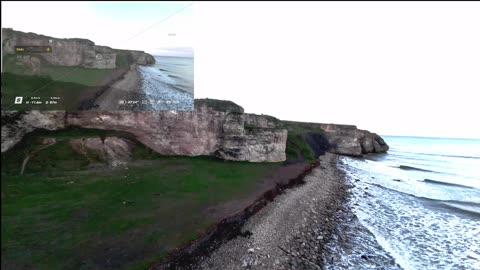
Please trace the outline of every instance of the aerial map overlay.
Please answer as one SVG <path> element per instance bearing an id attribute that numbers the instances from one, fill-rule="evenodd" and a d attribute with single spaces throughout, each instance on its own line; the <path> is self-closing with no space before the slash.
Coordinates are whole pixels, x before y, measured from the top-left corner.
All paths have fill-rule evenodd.
<path id="1" fill-rule="evenodd" d="M 132 2 L 123 1 L 27 2 L 2 1 L 1 130 L 1 268 L 9 270 L 156 270 L 173 269 L 196 270 L 319 270 L 479 270 L 480 264 L 480 127 L 477 123 L 480 64 L 480 2 Z"/>

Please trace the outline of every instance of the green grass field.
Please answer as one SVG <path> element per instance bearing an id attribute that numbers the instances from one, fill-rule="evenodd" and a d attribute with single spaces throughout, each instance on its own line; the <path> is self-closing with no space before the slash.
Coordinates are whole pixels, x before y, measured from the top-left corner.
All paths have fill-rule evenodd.
<path id="1" fill-rule="evenodd" d="M 229 201 L 244 198 L 253 192 L 257 183 L 281 164 L 277 163 L 260 163 L 232 162 L 204 157 L 167 157 L 158 155 L 137 142 L 133 154 L 133 161 L 127 169 L 87 169 L 92 160 L 75 152 L 67 141 L 71 138 L 97 136 L 130 136 L 117 132 L 73 128 L 56 132 L 40 132 L 30 135 L 8 152 L 2 154 L 2 269 L 143 269 L 151 263 L 160 261 L 166 252 L 195 238 L 215 221 L 205 210 L 209 207 Z M 23 176 L 19 175 L 20 166 L 26 154 L 38 148 L 41 138 L 57 137 L 57 143 L 39 152 L 31 158 Z"/>
<path id="2" fill-rule="evenodd" d="M 107 78 L 112 75 L 112 73 L 121 68 L 126 68 L 132 63 L 132 59 L 129 58 L 127 52 L 119 50 L 117 51 L 116 64 L 116 69 L 102 69 L 86 68 L 78 66 L 65 66 L 53 65 L 37 55 L 33 54 L 25 54 L 22 56 L 28 56 L 35 57 L 40 62 L 38 69 L 40 73 L 34 76 L 48 77 L 53 80 L 60 82 L 68 82 L 85 86 L 96 86 L 103 85 L 106 77 Z M 3 72 L 7 73 L 33 76 L 31 68 L 24 65 L 18 65 L 17 55 L 5 55 L 3 61 Z"/>
<path id="3" fill-rule="evenodd" d="M 25 65 L 19 65 L 16 55 L 5 55 L 2 60 L 3 61 L 2 84 L 2 98 L 4 101 L 2 106 L 10 106 L 10 109 L 20 110 L 35 109 L 47 109 L 51 110 L 60 109 L 76 109 L 80 104 L 82 100 L 85 96 L 93 96 L 103 86 L 109 83 L 115 78 L 119 78 L 132 62 L 127 52 L 121 50 L 117 52 L 116 64 L 117 68 L 113 69 L 97 69 L 85 68 L 77 66 L 61 66 L 53 65 L 37 55 L 22 55 L 34 57 L 40 62 L 36 68 L 36 73 L 32 73 L 33 68 Z M 21 105 L 16 104 L 12 105 L 14 98 L 18 96 L 27 97 L 34 96 L 39 97 L 44 101 L 52 96 L 61 97 L 61 101 L 63 105 L 28 105 L 24 103 Z"/>
<path id="4" fill-rule="evenodd" d="M 310 162 L 314 161 L 315 159 L 314 155 L 312 150 L 306 141 L 303 132 L 293 131 L 289 131 L 287 140 L 287 144 L 286 151 L 287 159 L 292 160 L 304 160 Z"/>
<path id="5" fill-rule="evenodd" d="M 64 82 L 68 82 L 90 86 L 98 86 L 104 84 L 104 78 L 108 78 L 116 69 L 90 69 L 78 67 L 56 66 L 51 65 L 45 67 L 46 73 L 55 81 Z"/>
<path id="6" fill-rule="evenodd" d="M 56 107 L 52 107 L 44 104 L 38 105 L 31 105 L 26 104 L 27 99 L 24 98 L 23 104 L 18 104 L 12 105 L 14 98 L 18 96 L 27 97 L 34 96 L 39 97 L 44 101 L 53 96 L 60 97 L 62 98 L 63 106 L 59 106 L 58 108 L 74 108 L 79 105 L 78 100 L 85 92 L 90 90 L 87 86 L 73 83 L 55 81 L 48 77 L 42 76 L 21 75 L 8 73 L 2 73 L 2 99 L 5 100 L 5 106 L 11 106 L 9 110 L 25 110 L 32 109 L 32 106 L 35 106 L 35 109 L 56 109 Z"/>

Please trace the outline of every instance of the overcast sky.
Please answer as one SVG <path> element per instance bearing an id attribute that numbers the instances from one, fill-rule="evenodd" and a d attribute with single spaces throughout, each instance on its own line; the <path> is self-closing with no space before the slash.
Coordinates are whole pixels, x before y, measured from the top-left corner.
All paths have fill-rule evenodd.
<path id="1" fill-rule="evenodd" d="M 446 137 L 480 137 L 480 2 L 425 2 L 421 3 L 409 2 L 334 2 L 328 3 L 308 2 L 298 3 L 212 3 L 195 5 L 195 13 L 198 37 L 195 49 L 195 96 L 229 99 L 241 104 L 248 112 L 270 114 L 282 119 L 318 122 L 352 124 L 385 135 L 408 135 Z"/>
<path id="2" fill-rule="evenodd" d="M 156 54 L 176 48 L 181 51 L 193 45 L 195 56 L 195 96 L 232 100 L 245 108 L 247 112 L 268 114 L 286 120 L 350 124 L 384 135 L 406 135 L 480 138 L 479 112 L 480 72 L 480 2 L 361 2 L 280 2 L 276 3 L 232 2 L 198 2 L 166 20 L 161 21 L 191 2 L 161 3 L 40 3 L 30 4 L 2 2 L 2 26 L 59 37 L 78 37 L 91 39 L 97 44 L 120 48 L 144 50 Z"/>
<path id="3" fill-rule="evenodd" d="M 194 29 L 193 2 L 43 2 L 39 1 L 31 2 L 2 2 L 2 27 L 10 27 L 21 31 L 38 33 L 60 38 L 83 38 L 90 39 L 98 45 L 105 45 L 114 48 L 143 50 L 158 55 L 193 56 L 193 33 Z"/>

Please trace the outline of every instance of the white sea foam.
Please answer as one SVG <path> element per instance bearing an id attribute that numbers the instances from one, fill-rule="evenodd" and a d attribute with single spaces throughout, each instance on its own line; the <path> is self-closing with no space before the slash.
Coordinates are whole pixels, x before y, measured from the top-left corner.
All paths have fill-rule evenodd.
<path id="1" fill-rule="evenodd" d="M 395 158 L 396 153 L 365 162 L 361 160 L 349 158 L 341 158 L 346 165 L 346 173 L 352 184 L 352 196 L 348 204 L 353 216 L 359 217 L 357 223 L 350 222 L 344 231 L 356 232 L 350 234 L 351 240 L 363 254 L 382 254 L 378 247 L 392 256 L 402 269 L 480 269 L 480 215 L 476 214 L 480 194 L 480 190 L 476 188 L 480 181 L 472 176 L 476 174 L 470 166 L 479 160 L 471 159 L 465 161 L 454 156 L 457 167 L 450 158 L 448 170 L 439 173 L 435 165 L 442 167 L 448 157 L 436 158 L 427 162 L 419 158 L 419 163 L 413 162 L 408 166 L 417 167 L 422 164 L 430 164 L 430 168 L 437 172 L 431 172 L 402 170 L 395 166 L 391 166 L 393 162 L 404 161 Z M 347 268 L 356 269 L 373 269 L 353 253 L 341 251 L 343 258 L 336 263 L 327 264 L 329 269 L 343 269 L 339 265 L 343 262 L 351 262 L 346 264 Z M 394 265 L 385 263 L 385 255 L 370 257 L 377 261 L 376 269 L 396 269 Z M 432 178 L 432 174 L 436 176 L 435 181 L 420 181 L 427 177 Z M 462 176 L 462 167 L 468 172 L 466 176 Z M 366 229 L 369 233 L 358 233 Z M 453 185 L 447 183 L 453 183 L 459 186 Z"/>
<path id="2" fill-rule="evenodd" d="M 182 91 L 174 87 L 171 83 L 175 83 L 175 81 L 167 76 L 155 67 L 143 66 L 139 66 L 142 82 L 142 88 L 149 102 L 151 100 L 154 102 L 148 104 L 156 110 L 194 110 L 194 98 L 192 93 Z"/>

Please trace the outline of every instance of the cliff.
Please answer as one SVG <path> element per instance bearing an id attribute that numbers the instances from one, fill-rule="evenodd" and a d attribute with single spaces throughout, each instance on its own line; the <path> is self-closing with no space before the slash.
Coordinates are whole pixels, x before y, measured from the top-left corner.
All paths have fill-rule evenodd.
<path id="1" fill-rule="evenodd" d="M 195 111 L 146 111 L 142 112 L 116 111 L 101 112 L 95 111 L 66 112 L 60 111 L 2 112 L 2 153 L 11 148 L 22 139 L 25 134 L 36 129 L 58 130 L 70 126 L 75 126 L 86 128 L 126 131 L 134 135 L 136 139 L 158 153 L 166 155 L 178 155 L 195 156 L 204 155 L 215 156 L 227 160 L 232 160 L 256 162 L 276 162 L 285 160 L 285 149 L 287 137 L 287 131 L 281 127 L 273 126 L 266 128 L 260 125 L 245 126 L 245 116 L 243 108 L 229 101 L 209 100 L 195 100 Z M 264 116 L 247 115 L 247 119 L 255 118 L 259 124 Z"/>
<path id="2" fill-rule="evenodd" d="M 76 112 L 54 111 L 2 112 L 2 152 L 7 151 L 22 139 L 25 134 L 36 129 L 58 130 L 70 126 L 99 129 L 124 131 L 133 134 L 137 140 L 158 153 L 165 155 L 177 155 L 196 156 L 203 155 L 214 156 L 227 160 L 259 162 L 276 162 L 286 160 L 286 147 L 300 156 L 307 152 L 311 152 L 311 159 L 315 159 L 326 151 L 343 155 L 360 156 L 364 154 L 386 152 L 389 148 L 383 139 L 377 134 L 348 125 L 343 125 L 281 121 L 271 116 L 244 113 L 243 108 L 232 102 L 209 99 L 196 99 L 194 111 L 145 111 L 141 112 L 119 111 L 82 111 Z"/>
<path id="3" fill-rule="evenodd" d="M 26 70 L 22 70 L 22 74 L 41 74 L 41 66 L 47 64 L 61 66 L 80 66 L 85 68 L 98 69 L 113 69 L 118 67 L 116 64 L 119 51 L 125 52 L 129 52 L 131 61 L 141 65 L 146 65 L 155 63 L 155 59 L 150 55 L 142 51 L 115 50 L 109 47 L 96 45 L 93 41 L 77 38 L 62 39 L 33 33 L 27 33 L 7 28 L 2 28 L 2 46 L 3 44 L 2 58 L 10 56 L 16 57 L 16 63 L 24 66 Z M 18 54 L 15 51 L 15 46 L 52 46 L 52 53 Z M 16 72 L 18 69 L 9 70 L 8 65 L 4 65 L 7 71 Z"/>
<path id="4" fill-rule="evenodd" d="M 381 137 L 375 133 L 372 133 L 366 130 L 362 130 L 353 125 L 345 125 L 301 122 L 283 121 L 283 126 L 290 132 L 295 132 L 299 133 L 315 154 L 317 157 L 319 151 L 326 151 L 342 155 L 359 156 L 370 153 L 382 153 L 388 151 L 389 147 Z"/>
<path id="5" fill-rule="evenodd" d="M 148 54 L 143 51 L 128 51 L 133 59 L 134 59 L 135 63 L 139 65 L 148 65 L 153 64 L 155 63 L 155 59 L 152 55 Z"/>

